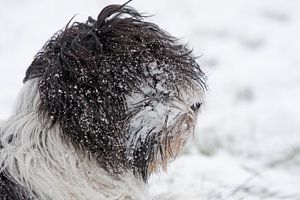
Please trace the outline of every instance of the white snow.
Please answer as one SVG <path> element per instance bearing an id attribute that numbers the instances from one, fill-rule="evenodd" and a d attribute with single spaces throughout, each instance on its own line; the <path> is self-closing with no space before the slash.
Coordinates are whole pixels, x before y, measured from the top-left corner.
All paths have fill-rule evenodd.
<path id="1" fill-rule="evenodd" d="M 236 200 L 240 199 L 251 200 L 261 199 L 270 200 L 300 200 L 300 54 L 300 1 L 296 0 L 190 0 L 186 1 L 178 0 L 151 1 L 135 0 L 130 4 L 139 10 L 156 16 L 148 18 L 193 47 L 196 55 L 202 55 L 199 62 L 208 75 L 209 89 L 207 96 L 206 108 L 200 116 L 194 139 L 179 158 L 171 164 L 168 174 L 161 174 L 151 179 L 151 190 L 154 194 L 167 191 L 195 193 L 202 200 Z M 83 21 L 90 15 L 95 17 L 104 6 L 110 3 L 122 3 L 126 1 L 92 0 L 88 1 L 80 0 L 52 0 L 44 1 L 0 0 L 0 58 L 1 62 L 0 73 L 0 119 L 8 117 L 14 101 L 21 86 L 25 71 L 33 57 L 51 35 L 61 28 L 77 13 L 74 20 Z"/>

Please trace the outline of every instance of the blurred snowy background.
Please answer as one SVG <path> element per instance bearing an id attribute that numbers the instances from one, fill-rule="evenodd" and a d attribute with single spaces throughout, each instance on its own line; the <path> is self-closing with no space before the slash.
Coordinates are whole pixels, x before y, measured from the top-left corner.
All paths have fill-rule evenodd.
<path id="1" fill-rule="evenodd" d="M 300 0 L 177 0 L 134 0 L 130 5 L 143 12 L 156 15 L 149 19 L 194 48 L 195 55 L 200 56 L 199 63 L 207 74 L 209 81 L 206 108 L 200 116 L 194 138 L 180 157 L 170 165 L 169 174 L 161 174 L 151 179 L 151 191 L 155 194 L 166 191 L 185 192 L 197 194 L 199 200 L 280 200 L 300 200 L 300 38 Z M 76 14 L 75 21 L 83 21 L 89 16 L 95 17 L 104 6 L 111 3 L 122 3 L 126 1 L 92 0 L 87 1 L 81 0 L 0 0 L 0 120 L 9 116 L 12 105 L 21 86 L 25 71 L 33 57 L 51 35 L 65 25 Z"/>

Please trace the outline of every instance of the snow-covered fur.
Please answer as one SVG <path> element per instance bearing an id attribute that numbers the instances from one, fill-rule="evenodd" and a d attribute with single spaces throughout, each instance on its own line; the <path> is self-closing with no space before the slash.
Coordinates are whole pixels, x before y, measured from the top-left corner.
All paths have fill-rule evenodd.
<path id="1" fill-rule="evenodd" d="M 91 18 L 85 23 L 74 23 L 58 33 L 46 43 L 27 70 L 23 88 L 20 93 L 13 113 L 9 119 L 0 123 L 0 198 L 8 200 L 147 200 L 154 199 L 148 194 L 147 181 L 152 173 L 161 169 L 165 170 L 170 161 L 174 159 L 193 131 L 198 111 L 202 104 L 205 77 L 186 46 L 178 44 L 176 39 L 170 36 L 154 24 L 143 21 L 143 17 L 135 10 L 124 5 L 110 5 L 102 10 L 97 20 Z M 169 194 L 163 194 L 153 198 L 157 200 L 189 199 L 187 196 L 176 196 Z"/>
<path id="2" fill-rule="evenodd" d="M 26 82 L 18 99 L 18 104 L 14 113 L 7 121 L 1 124 L 2 129 L 1 142 L 3 149 L 1 149 L 1 171 L 4 170 L 9 173 L 9 177 L 25 188 L 34 191 L 33 199 L 46 199 L 61 200 L 106 199 L 148 199 L 147 191 L 141 182 L 133 176 L 125 173 L 120 176 L 113 178 L 93 161 L 88 153 L 83 154 L 76 152 L 72 145 L 61 140 L 61 131 L 58 124 L 48 127 L 43 124 L 43 120 L 39 117 L 37 108 L 40 102 L 37 78 Z"/>

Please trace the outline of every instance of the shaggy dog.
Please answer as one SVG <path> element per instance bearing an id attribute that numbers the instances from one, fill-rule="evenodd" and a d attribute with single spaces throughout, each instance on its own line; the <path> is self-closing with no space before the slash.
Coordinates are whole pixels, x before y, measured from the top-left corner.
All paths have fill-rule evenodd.
<path id="1" fill-rule="evenodd" d="M 36 56 L 27 70 L 23 87 L 20 93 L 13 113 L 8 120 L 1 123 L 0 130 L 1 143 L 0 150 L 0 192 L 1 200 L 121 200 L 152 200 L 147 189 L 147 180 L 152 173 L 166 169 L 169 162 L 174 159 L 194 130 L 197 113 L 202 104 L 205 87 L 205 76 L 187 47 L 154 24 L 144 21 L 145 17 L 132 8 L 125 5 L 110 5 L 103 9 L 96 20 L 90 17 L 85 23 L 74 22 L 55 34 L 44 46 Z M 178 199 L 180 196 L 160 195 L 154 199 Z"/>

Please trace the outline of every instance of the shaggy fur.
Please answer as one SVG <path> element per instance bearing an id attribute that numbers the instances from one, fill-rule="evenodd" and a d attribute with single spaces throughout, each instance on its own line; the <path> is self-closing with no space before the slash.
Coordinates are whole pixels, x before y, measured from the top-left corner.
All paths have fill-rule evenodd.
<path id="1" fill-rule="evenodd" d="M 76 22 L 55 34 L 35 57 L 24 78 L 24 86 L 18 98 L 16 108 L 11 117 L 0 125 L 1 149 L 0 148 L 1 178 L 0 194 L 2 199 L 27 200 L 100 200 L 104 199 L 145 200 L 151 199 L 145 183 L 153 172 L 166 168 L 169 162 L 173 160 L 193 132 L 197 113 L 202 104 L 205 87 L 205 77 L 188 48 L 154 24 L 145 21 L 142 15 L 126 5 L 110 5 L 103 9 L 96 20 L 90 18 L 84 23 Z M 158 199 L 177 199 L 171 195 L 161 195 Z"/>

